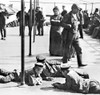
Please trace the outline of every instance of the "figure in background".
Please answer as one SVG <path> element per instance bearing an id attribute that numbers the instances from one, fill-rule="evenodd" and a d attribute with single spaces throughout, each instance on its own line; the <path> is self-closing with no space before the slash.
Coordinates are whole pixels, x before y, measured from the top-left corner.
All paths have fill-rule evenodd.
<path id="1" fill-rule="evenodd" d="M 44 21 L 44 17 L 42 11 L 41 12 L 40 7 L 36 7 L 36 22 L 37 26 L 38 34 L 39 35 L 43 36 L 44 34 L 43 24 L 45 20 Z"/>
<path id="2" fill-rule="evenodd" d="M 84 21 L 83 29 L 84 27 L 85 29 L 88 28 L 89 23 L 90 19 L 89 18 L 88 11 L 86 9 L 83 13 Z"/>
<path id="3" fill-rule="evenodd" d="M 1 40 L 5 40 L 6 34 L 6 20 L 4 14 L 4 10 L 0 9 L 0 28 L 1 36 Z"/>
<path id="4" fill-rule="evenodd" d="M 93 14 L 94 18 L 96 16 L 99 16 L 99 10 L 100 9 L 96 8 Z"/>
<path id="5" fill-rule="evenodd" d="M 19 36 L 21 36 L 21 31 L 22 27 L 20 27 L 21 21 L 21 11 L 18 11 L 16 15 L 17 18 L 19 23 Z M 25 11 L 26 7 L 24 7 L 25 20 L 25 27 L 28 23 L 28 13 Z"/>
<path id="6" fill-rule="evenodd" d="M 65 10 L 65 6 L 62 6 L 62 10 L 63 10 L 61 14 L 63 18 L 63 16 L 67 13 L 67 10 Z"/>
<path id="7" fill-rule="evenodd" d="M 82 9 L 80 7 L 78 15 L 80 20 L 79 29 L 80 38 L 84 39 L 83 38 L 83 31 L 84 19 L 82 11 Z"/>
<path id="8" fill-rule="evenodd" d="M 36 15 L 34 13 L 34 11 L 36 10 L 32 9 L 32 27 L 34 24 L 34 20 L 36 21 L 36 17 Z M 28 18 L 27 16 L 28 20 L 27 21 L 28 25 L 28 29 L 30 29 L 30 8 L 28 12 Z M 35 16 L 35 17 L 35 18 L 33 17 Z M 35 21 L 35 25 L 36 23 Z"/>
<path id="9" fill-rule="evenodd" d="M 51 16 L 50 21 L 51 25 L 50 32 L 50 39 L 49 48 L 49 52 L 51 56 L 58 56 L 62 55 L 62 46 L 61 41 L 62 43 L 61 35 L 61 31 L 62 33 L 60 23 L 62 19 L 62 17 L 59 13 L 59 10 L 57 6 L 53 8 L 54 15 Z"/>
<path id="10" fill-rule="evenodd" d="M 78 29 L 79 23 L 80 21 L 78 20 L 80 20 L 77 15 L 79 11 L 79 9 L 77 5 L 75 4 L 73 4 L 71 8 L 72 9 L 71 12 L 70 12 L 63 17 L 65 18 L 63 18 L 61 23 L 62 27 L 64 27 L 62 34 L 63 38 L 62 36 L 63 40 L 63 63 L 67 63 L 70 56 L 70 50 L 72 46 L 73 46 L 76 52 L 77 58 L 78 67 L 85 66 L 86 66 L 86 65 L 82 63 L 82 50 L 79 44 Z"/>

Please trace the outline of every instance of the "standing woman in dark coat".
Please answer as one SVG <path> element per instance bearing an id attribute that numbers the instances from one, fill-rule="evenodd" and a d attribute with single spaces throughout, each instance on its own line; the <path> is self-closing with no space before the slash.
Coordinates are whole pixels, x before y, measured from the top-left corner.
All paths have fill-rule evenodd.
<path id="1" fill-rule="evenodd" d="M 4 30 L 5 28 L 5 23 L 6 25 L 5 20 L 5 18 L 2 11 L 1 13 L 0 11 L 0 28 L 1 36 L 1 40 L 5 40 L 6 35 L 5 34 L 6 31 Z"/>
<path id="2" fill-rule="evenodd" d="M 50 33 L 50 40 L 49 51 L 51 56 L 58 56 L 62 55 L 62 51 L 61 38 L 61 29 L 60 22 L 62 18 L 60 14 L 59 15 L 59 11 L 58 7 L 54 7 L 56 8 L 53 8 L 54 15 L 52 16 L 51 16 L 50 20 L 51 24 Z"/>

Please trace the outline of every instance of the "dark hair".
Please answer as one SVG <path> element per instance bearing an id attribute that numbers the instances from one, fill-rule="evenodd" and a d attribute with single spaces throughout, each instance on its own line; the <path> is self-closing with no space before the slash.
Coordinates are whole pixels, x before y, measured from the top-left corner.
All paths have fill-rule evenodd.
<path id="1" fill-rule="evenodd" d="M 77 9 L 75 8 L 79 9 L 78 5 L 77 4 L 73 4 L 71 8 L 72 9 Z"/>
<path id="2" fill-rule="evenodd" d="M 56 5 L 53 9 L 53 11 L 56 10 L 60 11 L 59 10 L 59 9 Z"/>
<path id="3" fill-rule="evenodd" d="M 98 12 L 99 11 L 97 7 L 95 10 L 95 12 Z"/>

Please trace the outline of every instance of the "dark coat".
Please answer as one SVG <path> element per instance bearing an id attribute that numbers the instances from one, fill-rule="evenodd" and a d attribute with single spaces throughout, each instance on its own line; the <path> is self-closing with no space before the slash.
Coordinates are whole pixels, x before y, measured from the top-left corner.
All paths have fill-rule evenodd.
<path id="1" fill-rule="evenodd" d="M 17 18 L 19 23 L 21 22 L 21 11 L 18 11 L 16 15 Z M 29 24 L 28 23 L 28 13 L 25 12 L 25 25 Z"/>
<path id="2" fill-rule="evenodd" d="M 61 41 L 61 31 L 62 33 L 60 23 L 62 19 L 63 18 L 59 15 L 54 15 L 52 16 L 51 16 L 50 20 L 51 24 L 50 33 L 50 45 L 49 50 L 51 55 L 62 55 Z"/>
<path id="3" fill-rule="evenodd" d="M 0 14 L 0 30 L 4 29 L 6 23 L 5 22 L 5 18 L 3 14 L 1 12 Z"/>
<path id="4" fill-rule="evenodd" d="M 65 41 L 69 42 L 71 42 L 73 38 L 73 36 L 75 36 L 77 34 L 78 36 L 78 32 L 77 32 L 78 28 L 78 23 L 77 26 L 76 24 L 74 28 L 74 18 L 72 14 L 72 12 L 67 13 L 69 14 L 65 14 L 65 15 L 61 22 L 61 26 L 64 27 L 62 34 L 63 42 Z M 79 23 L 81 19 L 80 18 L 79 14 L 76 14 L 78 21 Z M 77 28 L 75 28 L 76 26 Z M 67 42 L 65 42 L 65 43 L 66 43 Z M 75 34 L 75 35 L 74 35 L 74 34 Z"/>

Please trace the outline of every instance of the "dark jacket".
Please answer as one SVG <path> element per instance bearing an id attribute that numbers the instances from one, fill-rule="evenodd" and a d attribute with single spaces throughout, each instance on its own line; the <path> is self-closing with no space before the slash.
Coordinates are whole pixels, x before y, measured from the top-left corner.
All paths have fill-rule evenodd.
<path id="1" fill-rule="evenodd" d="M 18 11 L 16 15 L 16 16 L 18 20 L 19 23 L 21 20 L 21 11 Z M 25 12 L 25 25 L 27 25 L 28 21 L 28 13 Z"/>
<path id="2" fill-rule="evenodd" d="M 37 13 L 36 11 L 36 22 L 40 24 L 43 24 L 44 20 L 43 14 L 42 11 L 38 11 Z"/>
<path id="3" fill-rule="evenodd" d="M 3 29 L 4 29 L 6 23 L 5 22 L 5 18 L 3 14 L 1 12 L 0 15 L 0 30 Z"/>

